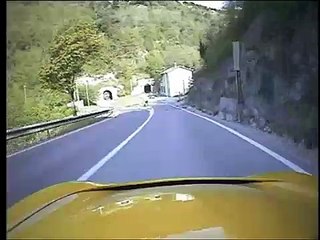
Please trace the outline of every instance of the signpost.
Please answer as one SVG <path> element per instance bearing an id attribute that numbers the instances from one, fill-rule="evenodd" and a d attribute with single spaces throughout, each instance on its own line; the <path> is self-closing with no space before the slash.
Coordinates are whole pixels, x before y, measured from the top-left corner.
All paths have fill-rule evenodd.
<path id="1" fill-rule="evenodd" d="M 234 70 L 236 71 L 240 71 L 240 44 L 237 40 L 236 42 L 232 42 L 233 46 L 233 54 Z"/>
<path id="2" fill-rule="evenodd" d="M 27 99 L 26 90 L 26 85 L 23 85 L 24 93 L 24 102 L 25 104 Z"/>
<path id="3" fill-rule="evenodd" d="M 76 101 L 80 101 L 79 95 L 79 91 L 78 86 L 76 81 L 75 86 L 76 90 L 75 91 Z"/>
<path id="4" fill-rule="evenodd" d="M 242 118 L 241 117 L 242 106 L 244 102 L 243 100 L 242 87 L 240 69 L 240 45 L 239 41 L 234 41 L 236 42 L 232 42 L 233 46 L 233 53 L 234 71 L 236 72 L 236 76 L 237 94 L 237 99 L 238 103 L 237 112 L 238 121 L 241 122 Z"/>
<path id="5" fill-rule="evenodd" d="M 87 106 L 90 106 L 89 96 L 88 89 L 88 80 L 86 80 L 86 92 L 87 102 Z"/>

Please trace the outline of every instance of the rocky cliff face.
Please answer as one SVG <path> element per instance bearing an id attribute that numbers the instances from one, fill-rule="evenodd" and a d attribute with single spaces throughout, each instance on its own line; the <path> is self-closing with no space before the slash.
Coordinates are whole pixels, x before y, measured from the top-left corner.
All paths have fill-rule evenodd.
<path id="1" fill-rule="evenodd" d="M 302 15 L 284 24 L 269 12 L 262 13 L 253 21 L 241 39 L 241 78 L 243 82 L 243 93 L 245 100 L 245 106 L 243 110 L 244 121 L 265 130 L 272 130 L 281 135 L 286 135 L 292 138 L 297 142 L 304 142 L 309 149 L 318 146 L 318 103 L 318 26 L 317 22 L 318 16 L 317 8 L 308 7 Z M 215 113 L 222 112 L 233 114 L 233 107 L 225 107 L 225 98 L 235 99 L 237 94 L 234 72 L 232 72 L 233 62 L 232 55 L 220 63 L 215 73 L 204 68 L 194 74 L 194 84 L 188 95 L 188 103 Z"/>

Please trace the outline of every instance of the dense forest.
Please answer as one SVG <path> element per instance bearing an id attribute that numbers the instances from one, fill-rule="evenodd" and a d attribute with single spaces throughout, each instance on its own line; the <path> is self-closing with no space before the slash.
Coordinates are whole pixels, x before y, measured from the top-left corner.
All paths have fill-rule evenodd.
<path id="1" fill-rule="evenodd" d="M 40 79 L 39 74 L 42 67 L 53 52 L 52 48 L 54 41 L 64 28 L 80 21 L 89 23 L 97 29 L 99 36 L 103 36 L 103 44 L 81 67 L 78 73 L 92 75 L 114 72 L 128 94 L 130 85 L 129 81 L 134 75 L 143 74 L 157 78 L 158 74 L 165 68 L 171 66 L 175 63 L 194 68 L 200 67 L 202 63 L 199 51 L 199 44 L 209 28 L 211 33 L 218 32 L 223 23 L 224 15 L 208 9 L 194 5 L 180 3 L 176 1 L 131 1 L 95 2 L 87 1 L 51 2 L 33 1 L 31 2 L 7 2 L 7 9 L 7 114 L 7 127 L 11 128 L 42 121 L 64 117 L 72 114 L 72 110 L 65 105 L 71 101 L 70 94 L 59 89 L 47 87 Z"/>

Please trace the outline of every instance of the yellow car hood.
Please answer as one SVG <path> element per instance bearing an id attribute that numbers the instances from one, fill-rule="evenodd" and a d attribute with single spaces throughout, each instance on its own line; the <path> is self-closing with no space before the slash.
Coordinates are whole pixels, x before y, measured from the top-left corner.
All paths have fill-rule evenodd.
<path id="1" fill-rule="evenodd" d="M 7 226 L 8 238 L 105 238 L 208 238 L 316 238 L 318 234 L 318 185 L 315 177 L 297 173 L 289 172 L 287 173 L 276 173 L 244 178 L 206 178 L 166 179 L 124 184 L 100 184 L 77 182 L 64 183 L 52 186 L 36 193 L 21 201 L 8 210 L 8 222 Z"/>

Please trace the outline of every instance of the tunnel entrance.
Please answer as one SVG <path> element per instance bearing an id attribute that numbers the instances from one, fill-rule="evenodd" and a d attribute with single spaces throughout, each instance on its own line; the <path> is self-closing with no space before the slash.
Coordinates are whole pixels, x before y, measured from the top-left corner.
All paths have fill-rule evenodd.
<path id="1" fill-rule="evenodd" d="M 146 84 L 144 87 L 144 93 L 150 93 L 151 91 L 151 85 L 150 84 Z"/>
<path id="2" fill-rule="evenodd" d="M 108 90 L 105 90 L 103 93 L 103 99 L 107 101 L 110 100 L 112 100 L 113 99 L 112 92 Z"/>

